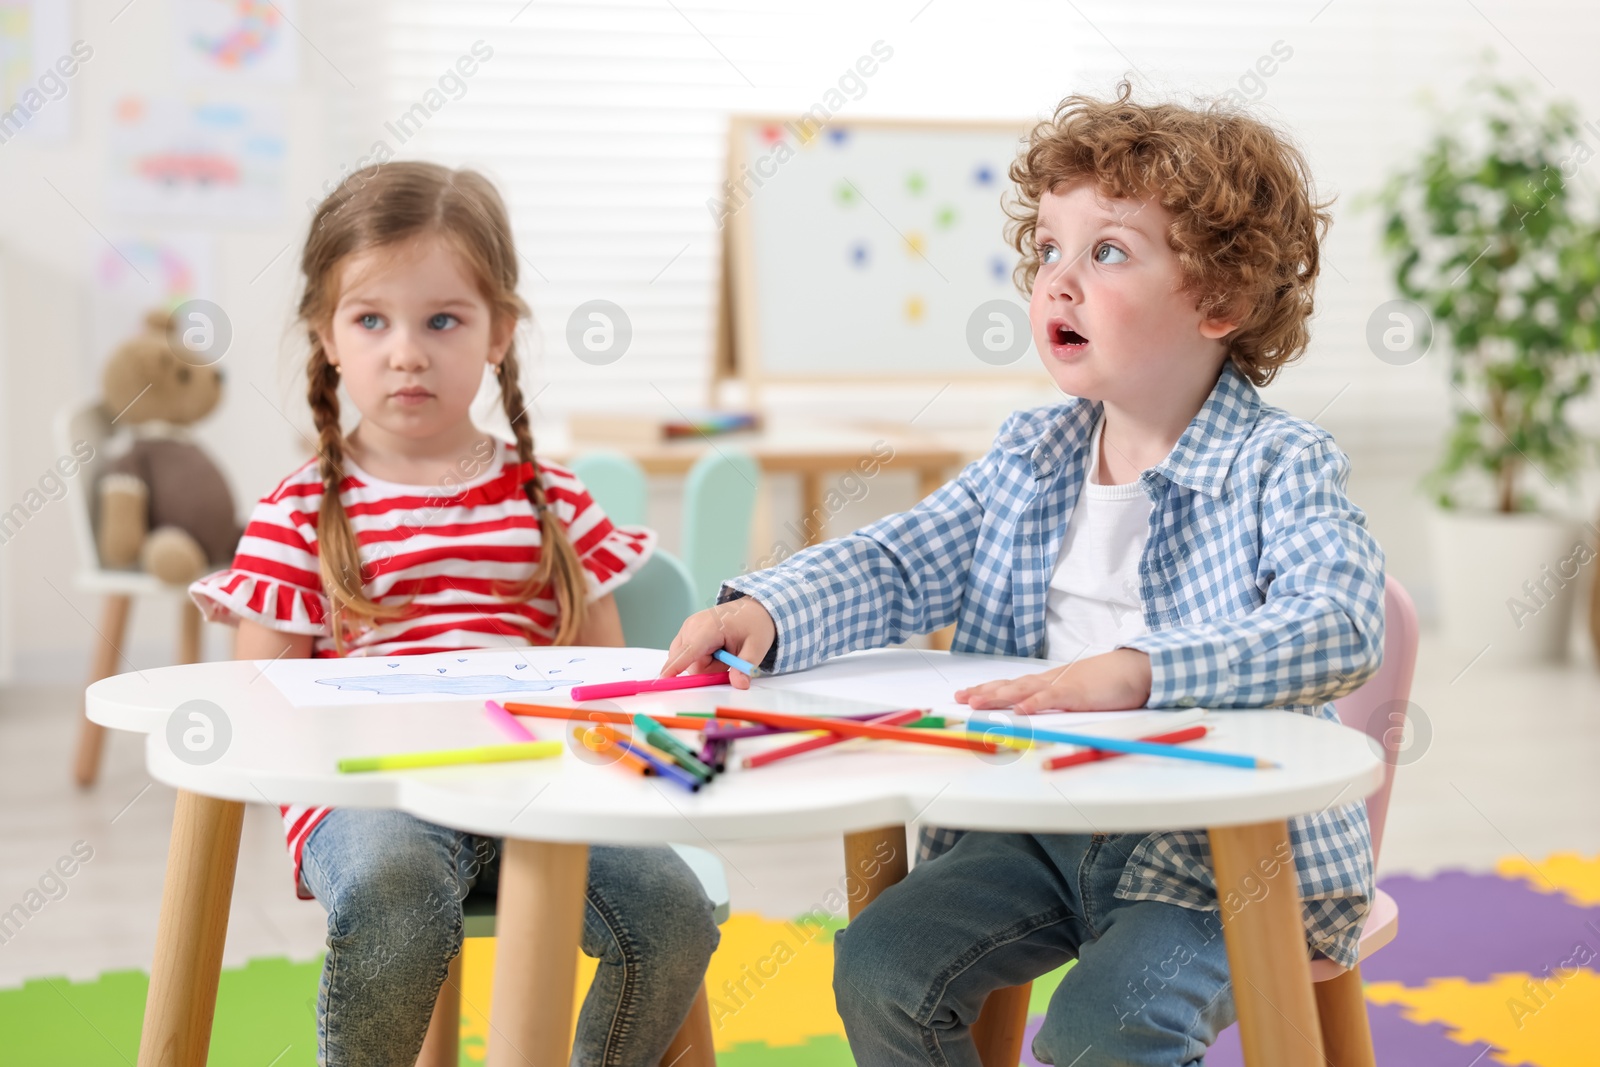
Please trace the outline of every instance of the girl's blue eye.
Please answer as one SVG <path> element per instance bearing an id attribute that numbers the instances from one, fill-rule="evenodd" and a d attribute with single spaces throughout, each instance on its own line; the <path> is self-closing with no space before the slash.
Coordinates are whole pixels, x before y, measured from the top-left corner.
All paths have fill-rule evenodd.
<path id="1" fill-rule="evenodd" d="M 1108 243 L 1103 242 L 1096 248 L 1095 259 L 1097 263 L 1117 263 L 1126 262 L 1128 258 L 1127 254 L 1122 250 Z M 1109 261 L 1101 257 L 1100 253 L 1107 250 L 1111 251 L 1122 258 Z"/>
<path id="2" fill-rule="evenodd" d="M 428 325 L 430 329 L 439 330 L 447 329 L 451 325 L 458 321 L 455 316 L 447 313 L 437 313 L 429 318 Z"/>
<path id="3" fill-rule="evenodd" d="M 1056 262 L 1060 256 L 1060 251 L 1054 244 L 1039 246 L 1038 251 L 1041 265 L 1047 265 Z"/>
<path id="4" fill-rule="evenodd" d="M 383 320 L 381 316 L 374 313 L 366 313 L 359 317 L 358 321 L 362 328 L 371 330 L 380 328 Z"/>

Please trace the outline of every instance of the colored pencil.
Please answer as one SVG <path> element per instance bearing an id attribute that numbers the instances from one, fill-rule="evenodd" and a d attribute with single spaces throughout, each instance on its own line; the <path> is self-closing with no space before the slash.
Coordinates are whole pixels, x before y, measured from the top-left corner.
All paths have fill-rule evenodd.
<path id="1" fill-rule="evenodd" d="M 850 736 L 902 741 L 919 744 L 993 753 L 1000 747 L 995 743 L 974 738 L 942 735 L 929 730 L 885 726 L 839 718 L 822 718 L 792 715 L 763 711 L 718 707 L 718 717 L 748 721 L 764 725 L 784 726 L 799 730 L 818 730 Z"/>
<path id="2" fill-rule="evenodd" d="M 700 760 L 690 748 L 667 732 L 656 720 L 642 713 L 636 713 L 633 718 L 633 725 L 640 731 L 646 743 L 667 755 L 688 772 L 708 782 L 714 775 L 712 768 Z"/>
<path id="3" fill-rule="evenodd" d="M 1281 766 L 1275 762 L 1254 756 L 1187 749 L 1177 745 L 1161 744 L 1146 741 L 1112 738 L 1095 735 L 1032 728 L 1001 723 L 969 723 L 968 732 L 990 732 L 1002 735 L 1060 742 L 1125 754 L 1145 754 L 1252 769 L 1269 769 Z"/>
<path id="4" fill-rule="evenodd" d="M 640 693 L 675 690 L 727 684 L 727 672 L 710 673 L 651 679 L 642 679 L 574 686 L 570 691 L 571 698 L 580 701 L 606 699 L 636 695 Z"/>
<path id="5" fill-rule="evenodd" d="M 730 653 L 724 649 L 719 649 L 712 654 L 714 658 L 728 666 L 744 673 L 751 678 L 757 677 L 761 672 L 758 667 L 741 658 Z"/>
<path id="6" fill-rule="evenodd" d="M 997 737 L 989 739 L 999 746 L 1022 751 L 1026 751 L 1034 747 L 1034 739 L 1026 739 L 1015 737 Z M 958 737 L 969 735 L 963 730 L 939 728 L 925 728 L 927 732 L 934 735 Z M 908 728 L 912 728 L 912 724 L 907 724 Z"/>
<path id="7" fill-rule="evenodd" d="M 632 725 L 632 714 L 598 709 L 540 705 L 509 702 L 503 706 L 510 712 L 516 715 L 548 719 L 562 719 L 574 722 L 592 723 L 601 722 L 613 725 Z M 697 731 L 704 729 L 710 720 L 672 716 L 659 716 L 655 720 L 667 728 Z"/>
<path id="8" fill-rule="evenodd" d="M 767 736 L 784 733 L 801 732 L 798 728 L 763 725 L 743 725 L 722 720 L 713 720 L 702 730 L 708 740 L 732 740 L 744 738 Z M 828 718 L 857 721 L 869 721 L 889 713 L 883 710 L 867 712 L 851 713 Z M 924 713 L 919 712 L 923 717 L 914 722 L 906 724 L 907 728 L 918 727 L 918 723 L 928 720 Z M 942 727 L 943 717 L 936 717 Z"/>
<path id="9" fill-rule="evenodd" d="M 632 754 L 649 765 L 657 776 L 670 780 L 692 792 L 698 791 L 702 784 L 700 779 L 690 774 L 671 762 L 652 753 L 643 746 L 638 745 L 608 726 L 601 724 L 592 728 L 625 751 Z"/>
<path id="10" fill-rule="evenodd" d="M 1124 753 L 1092 749 L 1087 749 L 1074 753 L 1050 758 L 1042 762 L 1043 769 L 1053 770 L 1121 757 Z M 1206 724 L 1197 724 L 1183 729 L 1144 737 L 1138 740 L 1152 743 L 1173 744 L 1204 738 L 1210 730 Z"/>
<path id="11" fill-rule="evenodd" d="M 539 739 L 500 704 L 493 700 L 485 700 L 485 709 L 489 718 L 515 741 L 535 741 Z"/>
<path id="12" fill-rule="evenodd" d="M 604 755 L 613 750 L 619 764 L 634 770 L 642 775 L 651 775 L 655 772 L 649 765 L 633 753 L 629 752 L 602 735 L 598 731 L 582 727 L 575 727 L 572 734 L 586 748 L 598 754 Z"/>
<path id="13" fill-rule="evenodd" d="M 742 761 L 741 766 L 748 769 L 764 766 L 797 755 L 837 744 L 850 739 L 841 735 L 830 733 L 747 757 Z M 922 712 L 915 710 L 906 710 L 882 715 L 867 722 L 890 726 L 903 726 L 920 717 Z"/>
<path id="14" fill-rule="evenodd" d="M 339 759 L 337 766 L 339 771 L 346 773 L 404 769 L 508 761 L 542 759 L 560 755 L 564 745 L 558 741 L 536 741 L 455 749 L 393 754 L 368 757 L 352 757 Z"/>

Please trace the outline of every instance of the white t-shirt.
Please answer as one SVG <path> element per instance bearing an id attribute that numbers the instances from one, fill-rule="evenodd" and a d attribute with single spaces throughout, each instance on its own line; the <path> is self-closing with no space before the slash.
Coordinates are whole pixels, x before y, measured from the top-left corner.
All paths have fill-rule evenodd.
<path id="1" fill-rule="evenodd" d="M 1047 596 L 1047 659 L 1069 662 L 1106 652 L 1146 631 L 1138 568 L 1147 538 L 1152 504 L 1138 481 L 1113 486 L 1096 483 L 1104 421 L 1103 412 L 1091 434 L 1092 445 L 1086 479 L 1069 522 Z"/>

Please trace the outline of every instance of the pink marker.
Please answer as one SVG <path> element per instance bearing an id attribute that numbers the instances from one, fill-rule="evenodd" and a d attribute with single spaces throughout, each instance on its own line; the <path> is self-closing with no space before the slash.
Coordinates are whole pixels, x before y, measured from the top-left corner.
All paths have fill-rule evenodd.
<path id="1" fill-rule="evenodd" d="M 509 712 L 500 704 L 493 700 L 485 700 L 485 708 L 489 718 L 515 741 L 535 741 L 540 739 L 524 726 L 520 720 Z"/>
<path id="2" fill-rule="evenodd" d="M 724 672 L 677 676 L 664 678 L 575 686 L 570 691 L 571 698 L 578 701 L 595 700 L 629 696 L 642 693 L 682 689 L 727 684 L 728 674 Z"/>

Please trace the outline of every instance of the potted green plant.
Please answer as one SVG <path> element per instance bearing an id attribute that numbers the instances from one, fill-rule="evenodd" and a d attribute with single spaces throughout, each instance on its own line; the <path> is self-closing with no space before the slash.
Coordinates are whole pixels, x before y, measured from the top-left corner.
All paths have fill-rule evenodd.
<path id="1" fill-rule="evenodd" d="M 1590 390 L 1600 336 L 1600 212 L 1573 176 L 1596 155 L 1594 125 L 1579 129 L 1575 105 L 1561 100 L 1536 108 L 1529 85 L 1498 80 L 1485 65 L 1456 115 L 1444 117 L 1414 165 L 1394 172 L 1374 198 L 1383 213 L 1382 241 L 1398 291 L 1427 315 L 1420 328 L 1439 332 L 1448 363 L 1452 420 L 1440 461 L 1422 482 L 1435 503 L 1432 522 L 1441 614 L 1446 638 L 1505 663 L 1563 659 L 1567 650 L 1573 601 L 1582 582 L 1592 582 L 1594 553 L 1577 521 L 1560 513 L 1556 490 L 1573 485 L 1595 443 L 1568 422 L 1567 408 Z"/>

